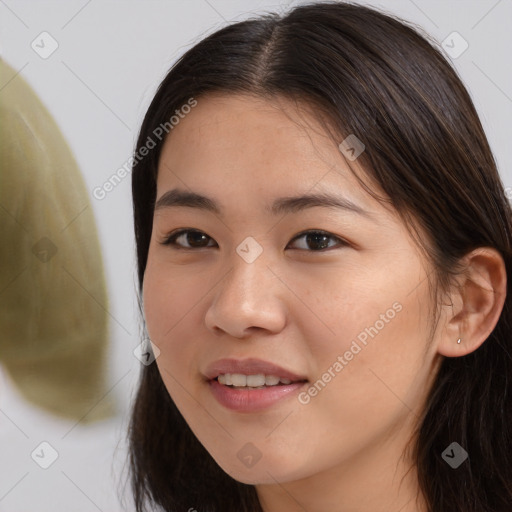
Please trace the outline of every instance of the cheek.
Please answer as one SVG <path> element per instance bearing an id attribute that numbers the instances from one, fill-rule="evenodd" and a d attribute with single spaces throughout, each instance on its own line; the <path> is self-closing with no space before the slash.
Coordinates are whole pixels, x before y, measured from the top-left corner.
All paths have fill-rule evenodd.
<path id="1" fill-rule="evenodd" d="M 172 271 L 157 262 L 147 267 L 144 277 L 143 296 L 144 312 L 147 332 L 151 341 L 161 350 L 156 363 L 168 391 L 180 410 L 191 400 L 189 394 L 184 392 L 181 383 L 188 383 L 191 392 L 190 386 L 195 386 L 198 381 L 198 356 L 201 352 L 201 343 L 205 340 L 204 325 L 204 310 L 202 306 L 207 298 L 209 287 L 203 276 L 197 275 L 195 279 L 190 277 L 190 272 L 185 273 L 179 269 Z"/>
<path id="2" fill-rule="evenodd" d="M 310 338 L 315 341 L 309 344 L 311 359 L 315 361 L 316 385 L 311 391 L 311 401 L 329 411 L 337 410 L 339 406 L 352 417 L 357 417 L 361 410 L 371 410 L 383 417 L 401 403 L 397 396 L 410 403 L 416 403 L 417 385 L 425 379 L 424 351 L 428 327 L 428 315 L 427 306 L 430 300 L 425 286 L 415 287 L 412 271 L 398 280 L 394 272 L 373 272 L 370 279 L 363 279 L 355 272 L 338 282 L 323 288 L 322 293 L 309 293 L 309 297 L 323 322 L 330 329 L 322 328 L 323 335 Z"/>
<path id="3" fill-rule="evenodd" d="M 329 412 L 324 420 L 330 424 L 338 424 L 354 430 L 351 435 L 357 437 L 360 425 L 368 424 L 377 430 L 387 428 L 391 424 L 404 418 L 421 401 L 428 375 L 428 366 L 423 354 L 427 327 L 422 320 L 426 314 L 418 296 L 410 296 L 405 299 L 389 303 L 398 305 L 391 312 L 385 299 L 381 303 L 381 307 L 360 312 L 359 319 L 351 324 L 352 331 L 340 337 L 335 349 L 331 351 L 322 369 L 325 373 L 331 367 L 334 378 L 328 373 L 319 374 L 316 388 L 321 389 L 311 401 L 316 403 L 320 410 Z M 343 358 L 340 364 L 334 365 L 339 355 Z"/>
<path id="4" fill-rule="evenodd" d="M 168 392 L 178 406 L 187 403 L 187 396 L 181 396 L 182 392 L 180 383 L 190 379 L 191 363 L 194 359 L 194 344 L 190 342 L 191 338 L 190 329 L 191 316 L 193 305 L 197 302 L 189 289 L 181 289 L 186 285 L 175 278 L 171 278 L 163 272 L 158 271 L 157 267 L 154 265 L 147 268 L 144 278 L 143 295 L 144 314 L 147 332 L 152 342 L 157 346 L 160 351 L 159 355 L 155 361 Z M 190 280 L 187 284 L 190 288 Z"/>
<path id="5" fill-rule="evenodd" d="M 161 281 L 156 278 L 156 273 L 146 271 L 144 276 L 143 293 L 143 310 L 146 327 L 150 339 L 160 347 L 162 336 L 164 329 L 165 310 L 164 305 L 166 302 L 165 289 L 162 285 Z"/>
<path id="6" fill-rule="evenodd" d="M 160 269 L 158 265 L 153 264 L 148 266 L 144 275 L 143 296 L 144 315 L 149 336 L 156 344 L 168 345 L 175 337 L 175 333 L 179 331 L 181 323 L 188 317 L 201 296 L 201 292 L 190 278 L 179 278 L 178 274 L 171 275 L 168 270 Z"/>
<path id="7" fill-rule="evenodd" d="M 371 327 L 378 321 L 379 331 L 385 332 L 389 326 L 381 320 L 380 314 L 385 315 L 385 319 L 390 323 L 394 322 L 392 316 L 400 316 L 392 307 L 397 294 L 389 293 L 376 293 L 376 289 L 385 289 L 386 279 L 374 272 L 371 276 L 359 269 L 350 269 L 350 273 L 344 270 L 337 272 L 342 277 L 327 279 L 324 274 L 319 281 L 309 276 L 300 288 L 295 288 L 297 295 L 301 296 L 303 303 L 309 307 L 302 312 L 302 305 L 298 305 L 302 314 L 294 315 L 294 321 L 300 324 L 302 331 L 310 341 L 309 348 L 315 355 L 314 360 L 325 365 L 336 360 L 337 355 L 342 355 L 353 348 L 354 352 L 359 349 L 351 344 L 356 340 L 362 348 L 365 342 L 369 343 L 376 330 Z"/>

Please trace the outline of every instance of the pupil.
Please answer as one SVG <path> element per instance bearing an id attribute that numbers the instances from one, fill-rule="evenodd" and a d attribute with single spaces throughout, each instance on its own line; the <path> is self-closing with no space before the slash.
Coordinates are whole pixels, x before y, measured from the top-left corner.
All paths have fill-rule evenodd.
<path id="1" fill-rule="evenodd" d="M 189 232 L 187 237 L 187 241 L 189 245 L 194 246 L 195 243 L 199 242 L 199 246 L 202 238 L 207 243 L 206 238 L 204 234 L 199 232 Z M 193 238 L 196 237 L 195 239 Z"/>
<path id="2" fill-rule="evenodd" d="M 317 247 L 315 248 L 322 249 L 327 248 L 329 243 L 325 241 L 327 241 L 329 237 L 326 235 L 319 233 L 310 233 L 307 235 L 307 239 L 308 243 L 312 241 L 313 241 L 313 245 L 318 244 L 319 242 L 321 246 L 322 247 Z M 324 239 L 324 244 L 320 243 L 321 239 Z"/>

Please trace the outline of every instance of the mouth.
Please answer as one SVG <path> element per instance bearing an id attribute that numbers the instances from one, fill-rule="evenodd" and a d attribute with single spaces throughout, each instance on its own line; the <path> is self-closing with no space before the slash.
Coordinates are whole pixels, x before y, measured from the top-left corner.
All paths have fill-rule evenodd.
<path id="1" fill-rule="evenodd" d="M 223 406 L 239 413 L 249 413 L 263 410 L 289 399 L 300 392 L 308 380 L 304 375 L 300 375 L 271 362 L 256 358 L 240 359 L 229 358 L 216 361 L 209 365 L 203 373 L 210 391 L 215 399 Z"/>
<path id="2" fill-rule="evenodd" d="M 210 393 L 224 407 L 237 413 L 249 413 L 262 412 L 273 406 L 276 407 L 285 400 L 289 400 L 300 392 L 306 385 L 307 380 L 292 381 L 286 378 L 280 378 L 276 376 L 260 374 L 251 375 L 237 374 L 222 374 L 208 381 Z M 231 384 L 226 383 L 231 379 Z M 269 382 L 267 386 L 267 377 Z M 265 384 L 262 383 L 265 378 Z"/>

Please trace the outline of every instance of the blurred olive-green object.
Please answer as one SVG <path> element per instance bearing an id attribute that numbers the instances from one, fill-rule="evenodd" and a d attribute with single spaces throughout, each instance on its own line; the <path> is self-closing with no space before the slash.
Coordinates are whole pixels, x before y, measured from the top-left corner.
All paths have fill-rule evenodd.
<path id="1" fill-rule="evenodd" d="M 85 424 L 115 415 L 117 407 L 109 391 L 107 375 L 109 346 L 106 285 L 99 241 L 93 212 L 83 178 L 68 145 L 53 118 L 28 84 L 15 70 L 0 59 L 0 362 L 15 386 L 28 401 L 58 416 L 79 420 Z"/>

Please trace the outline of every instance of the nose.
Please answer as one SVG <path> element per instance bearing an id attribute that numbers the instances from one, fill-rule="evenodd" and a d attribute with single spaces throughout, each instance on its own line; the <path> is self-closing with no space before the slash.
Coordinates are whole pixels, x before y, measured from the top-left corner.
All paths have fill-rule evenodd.
<path id="1" fill-rule="evenodd" d="M 235 250 L 231 259 L 232 265 L 212 291 L 211 301 L 205 316 L 205 323 L 208 329 L 218 335 L 224 334 L 237 338 L 244 338 L 260 330 L 272 334 L 280 332 L 284 327 L 286 323 L 285 295 L 288 289 L 280 278 L 277 270 L 265 256 L 265 251 L 255 260 L 247 263 Z"/>

